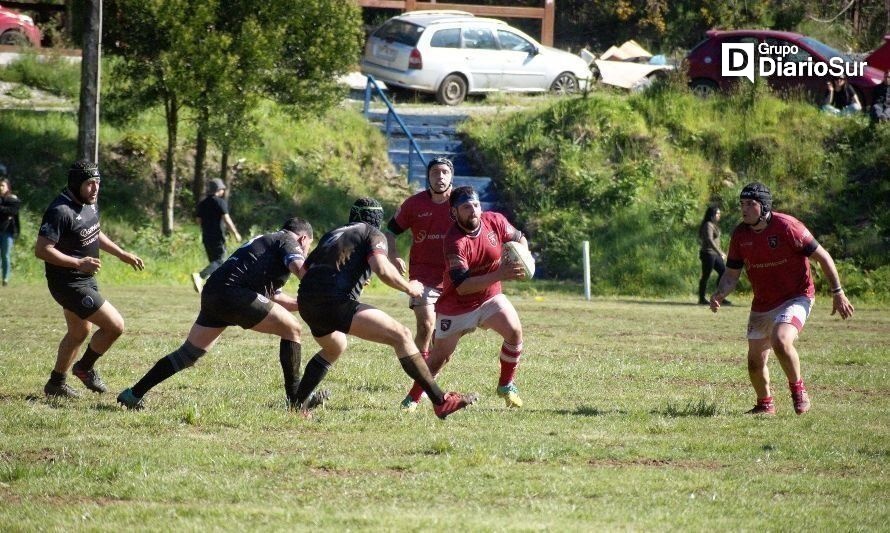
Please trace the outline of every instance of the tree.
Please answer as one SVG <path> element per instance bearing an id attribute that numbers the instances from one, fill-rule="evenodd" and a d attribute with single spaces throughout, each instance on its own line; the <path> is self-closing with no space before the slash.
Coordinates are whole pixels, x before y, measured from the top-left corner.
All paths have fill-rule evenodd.
<path id="1" fill-rule="evenodd" d="M 176 179 L 174 166 L 180 110 L 183 106 L 191 110 L 197 132 L 198 158 L 192 187 L 199 195 L 202 184 L 206 141 L 211 140 L 221 148 L 223 155 L 222 177 L 226 177 L 227 159 L 232 150 L 247 143 L 257 125 L 254 110 L 265 97 L 290 107 L 296 113 L 318 112 L 336 104 L 343 96 L 334 79 L 356 62 L 363 38 L 357 4 L 337 0 L 271 0 L 257 4 L 247 0 L 189 2 L 185 0 L 114 0 L 115 16 L 110 32 L 117 44 L 113 52 L 120 56 L 118 91 L 112 96 L 127 104 L 129 113 L 160 102 L 164 105 L 168 138 L 165 171 L 163 232 L 172 233 Z"/>

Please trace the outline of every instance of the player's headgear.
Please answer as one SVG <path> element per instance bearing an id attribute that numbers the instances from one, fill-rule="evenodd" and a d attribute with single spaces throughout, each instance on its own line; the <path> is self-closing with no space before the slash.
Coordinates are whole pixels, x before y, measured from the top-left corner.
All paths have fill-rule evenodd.
<path id="1" fill-rule="evenodd" d="M 305 220 L 298 217 L 292 217 L 285 221 L 281 229 L 290 231 L 296 234 L 303 232 L 312 237 L 313 233 L 313 227 Z"/>
<path id="2" fill-rule="evenodd" d="M 350 209 L 349 220 L 350 223 L 359 222 L 363 222 L 379 229 L 383 219 L 383 209 L 381 205 L 376 199 L 368 197 L 364 197 L 356 200 Z"/>
<path id="3" fill-rule="evenodd" d="M 427 178 L 427 183 L 428 189 L 430 186 L 429 178 L 430 176 L 430 172 L 434 166 L 439 165 L 444 165 L 448 167 L 452 176 L 452 184 L 453 182 L 454 166 L 451 160 L 443 156 L 438 156 L 433 158 L 428 162 L 426 174 Z M 451 185 L 449 183 L 449 188 Z"/>
<path id="4" fill-rule="evenodd" d="M 450 207 L 457 207 L 467 202 L 474 201 L 479 201 L 479 196 L 472 186 L 462 186 L 453 190 L 449 198 Z"/>
<path id="5" fill-rule="evenodd" d="M 222 180 L 218 178 L 214 178 L 208 182 L 207 187 L 207 195 L 213 195 L 218 191 L 226 189 L 226 185 Z"/>
<path id="6" fill-rule="evenodd" d="M 97 164 L 91 162 L 85 159 L 81 159 L 72 164 L 68 171 L 67 180 L 67 186 L 70 192 L 76 196 L 79 201 L 84 202 L 80 195 L 80 189 L 83 183 L 92 179 L 99 181 L 101 178 Z"/>
<path id="7" fill-rule="evenodd" d="M 770 190 L 763 184 L 759 182 L 753 182 L 744 186 L 740 194 L 740 199 L 750 199 L 758 202 L 761 206 L 762 216 L 770 212 L 772 208 L 772 198 Z"/>

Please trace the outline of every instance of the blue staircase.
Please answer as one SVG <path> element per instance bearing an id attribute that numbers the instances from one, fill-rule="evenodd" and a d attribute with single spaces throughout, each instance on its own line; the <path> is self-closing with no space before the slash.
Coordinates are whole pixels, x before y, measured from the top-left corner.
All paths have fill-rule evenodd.
<path id="1" fill-rule="evenodd" d="M 387 106 L 378 110 L 370 109 L 370 88 L 373 82 L 371 77 L 366 92 L 365 115 L 372 123 L 377 125 L 387 137 L 389 159 L 395 168 L 406 175 L 409 183 L 414 190 L 426 189 L 426 161 L 435 156 L 447 156 L 454 164 L 454 186 L 472 185 L 479 194 L 483 210 L 498 210 L 498 198 L 490 177 L 476 176 L 457 132 L 457 126 L 469 116 L 464 113 L 455 113 L 453 108 L 442 108 L 442 113 L 433 113 L 415 108 L 405 108 L 397 111 L 381 91 L 380 98 Z"/>

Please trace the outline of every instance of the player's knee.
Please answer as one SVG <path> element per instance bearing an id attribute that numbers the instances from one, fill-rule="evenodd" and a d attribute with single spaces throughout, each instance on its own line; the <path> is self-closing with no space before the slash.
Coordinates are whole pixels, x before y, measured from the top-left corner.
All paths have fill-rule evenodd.
<path id="1" fill-rule="evenodd" d="M 117 319 L 112 321 L 109 325 L 104 328 L 111 337 L 115 338 L 120 337 L 124 333 L 125 329 L 125 323 L 123 317 L 118 317 Z"/>
<path id="2" fill-rule="evenodd" d="M 68 330 L 67 335 L 68 338 L 71 342 L 79 345 L 85 342 L 91 330 L 89 325 L 86 325 L 82 327 L 77 327 Z"/>

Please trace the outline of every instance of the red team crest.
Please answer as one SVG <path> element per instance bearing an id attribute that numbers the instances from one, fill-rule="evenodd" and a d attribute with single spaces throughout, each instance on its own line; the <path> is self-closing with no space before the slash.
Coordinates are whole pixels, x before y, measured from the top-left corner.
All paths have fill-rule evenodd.
<path id="1" fill-rule="evenodd" d="M 440 328 L 442 332 L 447 331 L 450 329 L 451 325 L 451 320 L 449 319 L 443 319 L 442 321 L 441 319 Z"/>
<path id="2" fill-rule="evenodd" d="M 778 244 L 778 236 L 769 236 L 768 239 L 768 246 L 772 249 L 773 249 L 777 248 Z"/>
<path id="3" fill-rule="evenodd" d="M 487 233 L 487 237 L 490 244 L 495 247 L 498 246 L 498 242 L 496 233 L 492 231 L 491 231 Z"/>

